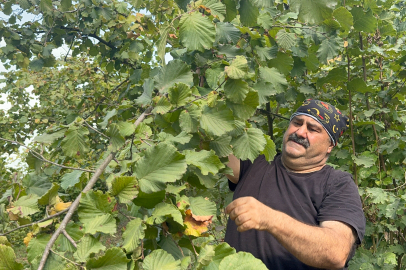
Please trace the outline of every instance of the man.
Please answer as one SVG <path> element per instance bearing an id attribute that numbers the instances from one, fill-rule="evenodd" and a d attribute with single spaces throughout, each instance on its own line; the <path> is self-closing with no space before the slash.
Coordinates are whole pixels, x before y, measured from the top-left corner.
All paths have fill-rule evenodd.
<path id="1" fill-rule="evenodd" d="M 276 156 L 270 165 L 262 155 L 253 162 L 241 161 L 231 155 L 228 166 L 233 170 L 234 176 L 228 175 L 231 190 L 235 190 L 233 200 L 226 208 L 226 212 L 230 217 L 227 227 L 225 241 L 238 251 L 247 251 L 263 261 L 269 269 L 347 269 L 349 260 L 354 254 L 356 245 L 360 244 L 363 238 L 365 229 L 365 220 L 357 187 L 354 183 L 350 174 L 334 169 L 326 164 L 329 155 L 341 135 L 347 128 L 348 118 L 332 105 L 318 100 L 307 100 L 291 117 L 289 126 L 284 135 L 282 153 Z"/>

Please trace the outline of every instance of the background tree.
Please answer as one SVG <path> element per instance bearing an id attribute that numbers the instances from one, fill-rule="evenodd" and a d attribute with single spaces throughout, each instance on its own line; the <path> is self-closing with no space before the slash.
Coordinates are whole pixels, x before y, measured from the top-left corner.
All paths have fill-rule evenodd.
<path id="1" fill-rule="evenodd" d="M 231 198 L 225 177 L 227 157 L 231 152 L 239 158 L 253 160 L 262 153 L 271 161 L 279 146 L 290 115 L 308 96 L 332 103 L 350 117 L 350 129 L 335 149 L 329 160 L 334 167 L 350 172 L 360 189 L 367 220 L 366 238 L 351 262 L 351 269 L 402 269 L 405 264 L 405 168 L 405 51 L 406 10 L 404 1 L 330 1 L 291 0 L 287 2 L 258 0 L 148 1 L 60 0 L 12 0 L 0 2 L 0 8 L 7 18 L 0 21 L 0 34 L 6 45 L 0 49 L 0 57 L 6 67 L 16 66 L 18 70 L 4 74 L 6 86 L 0 91 L 7 94 L 12 107 L 7 113 L 0 113 L 0 137 L 2 153 L 16 153 L 21 146 L 27 149 L 25 160 L 29 169 L 7 168 L 0 162 L 1 198 L 0 210 L 2 235 L 12 239 L 12 248 L 5 237 L 0 237 L 0 266 L 5 269 L 150 269 L 215 269 L 264 268 L 263 264 L 247 253 L 237 253 L 222 241 L 226 219 L 222 211 Z M 27 249 L 25 265 L 14 261 L 18 232 L 23 232 Z M 55 58 L 54 49 L 62 47 L 67 49 L 66 56 Z M 27 104 L 33 94 L 39 99 L 37 105 L 31 107 Z M 19 23 L 29 13 L 34 20 Z M 27 90 L 31 85 L 34 89 L 31 95 Z"/>

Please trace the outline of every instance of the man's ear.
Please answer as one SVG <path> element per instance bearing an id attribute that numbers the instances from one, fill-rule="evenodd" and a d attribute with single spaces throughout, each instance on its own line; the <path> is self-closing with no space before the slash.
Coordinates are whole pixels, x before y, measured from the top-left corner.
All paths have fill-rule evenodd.
<path id="1" fill-rule="evenodd" d="M 334 145 L 332 141 L 331 143 L 327 150 L 327 153 L 330 154 L 335 145 Z"/>

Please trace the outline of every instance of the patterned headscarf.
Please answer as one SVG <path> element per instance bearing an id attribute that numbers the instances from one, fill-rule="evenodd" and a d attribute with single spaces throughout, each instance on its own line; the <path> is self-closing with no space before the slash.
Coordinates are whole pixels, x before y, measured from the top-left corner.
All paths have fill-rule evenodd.
<path id="1" fill-rule="evenodd" d="M 311 117 L 320 123 L 324 128 L 327 132 L 334 145 L 336 145 L 340 137 L 349 126 L 349 119 L 345 116 L 336 108 L 330 104 L 319 100 L 308 99 L 303 102 L 302 106 L 298 108 L 296 112 L 291 115 L 290 122 L 294 116 L 301 115 L 305 115 Z"/>

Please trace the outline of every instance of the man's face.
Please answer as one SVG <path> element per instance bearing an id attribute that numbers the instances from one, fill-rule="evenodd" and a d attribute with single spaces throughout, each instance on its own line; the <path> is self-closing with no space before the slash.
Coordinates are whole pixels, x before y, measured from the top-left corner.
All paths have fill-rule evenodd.
<path id="1" fill-rule="evenodd" d="M 299 115 L 293 118 L 289 125 L 289 126 L 284 135 L 283 142 L 283 155 L 291 159 L 297 159 L 299 158 L 309 160 L 310 163 L 312 160 L 321 160 L 327 157 L 327 154 L 330 153 L 333 147 L 329 136 L 321 124 L 309 116 Z"/>

